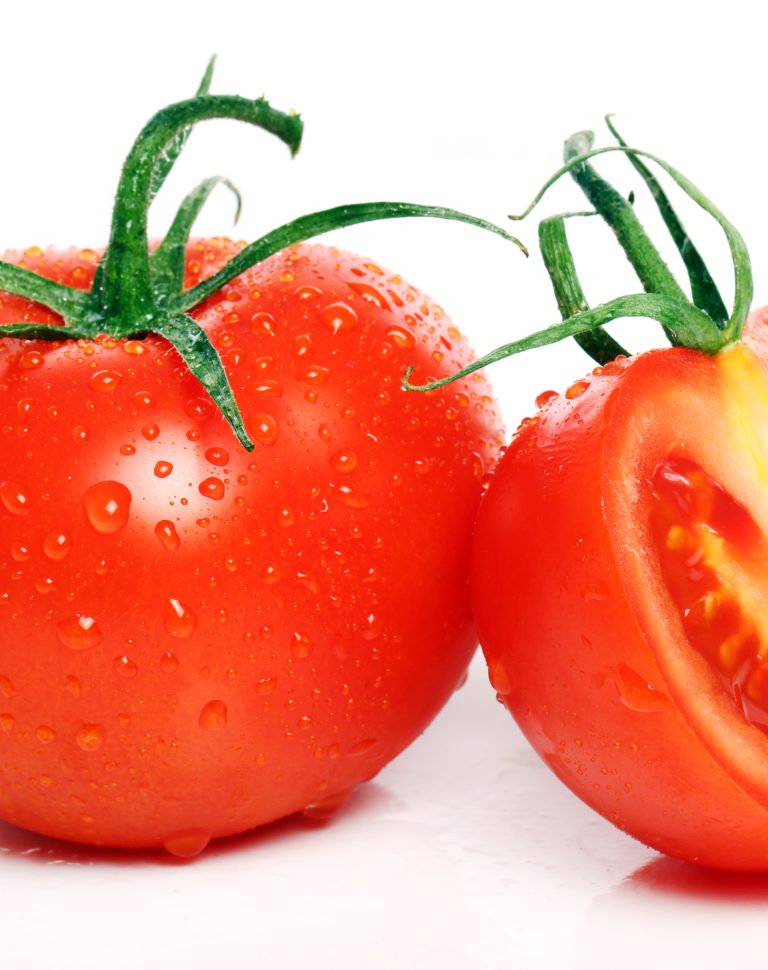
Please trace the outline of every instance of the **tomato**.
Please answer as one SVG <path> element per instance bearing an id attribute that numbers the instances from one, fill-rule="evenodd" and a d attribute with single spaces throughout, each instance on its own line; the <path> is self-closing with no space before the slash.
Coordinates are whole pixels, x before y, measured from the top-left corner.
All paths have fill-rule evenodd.
<path id="1" fill-rule="evenodd" d="M 192 312 L 219 351 L 255 450 L 248 454 L 179 356 L 163 338 L 0 341 L 0 817 L 50 836 L 96 844 L 167 847 L 181 856 L 196 853 L 209 839 L 241 831 L 302 809 L 317 814 L 376 773 L 422 731 L 457 686 L 476 644 L 466 576 L 471 530 L 484 476 L 502 442 L 499 416 L 484 379 L 424 397 L 399 388 L 404 363 L 416 362 L 422 373 L 442 373 L 469 360 L 469 348 L 437 305 L 374 263 L 327 247 L 298 245 L 243 273 Z M 93 278 L 98 254 L 29 250 L 10 259 L 45 276 L 86 289 Z M 188 249 L 186 287 L 213 273 L 239 248 L 221 238 L 194 242 Z M 0 321 L 52 321 L 51 313 L 18 297 L 3 297 Z"/>
<path id="2" fill-rule="evenodd" d="M 574 793 L 622 829 L 663 852 L 714 867 L 755 870 L 768 868 L 768 627 L 764 613 L 768 595 L 768 356 L 765 352 L 768 314 L 753 317 L 745 342 L 712 357 L 684 348 L 668 348 L 609 363 L 559 395 L 544 395 L 539 413 L 522 425 L 494 475 L 479 514 L 473 556 L 473 598 L 478 627 L 493 685 L 539 754 Z"/>

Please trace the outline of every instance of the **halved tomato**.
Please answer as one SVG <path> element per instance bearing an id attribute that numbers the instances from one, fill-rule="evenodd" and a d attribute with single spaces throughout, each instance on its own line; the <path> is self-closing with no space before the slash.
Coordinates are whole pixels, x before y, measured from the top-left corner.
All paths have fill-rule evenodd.
<path id="1" fill-rule="evenodd" d="M 680 346 L 613 361 L 559 395 L 544 395 L 539 415 L 524 422 L 496 472 L 480 511 L 475 540 L 473 586 L 475 614 L 493 685 L 539 754 L 574 792 L 620 828 L 668 854 L 710 866 L 737 869 L 768 869 L 768 353 L 768 311 L 751 317 L 743 342 L 713 357 Z"/>

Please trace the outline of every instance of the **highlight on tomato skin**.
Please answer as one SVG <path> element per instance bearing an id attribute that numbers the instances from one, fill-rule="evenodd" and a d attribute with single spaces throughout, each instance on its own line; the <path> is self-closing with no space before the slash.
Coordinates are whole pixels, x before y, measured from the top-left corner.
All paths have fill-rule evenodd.
<path id="1" fill-rule="evenodd" d="M 299 245 L 234 279 L 193 312 L 220 353 L 255 447 L 247 453 L 175 352 L 160 338 L 0 342 L 0 817 L 44 834 L 93 844 L 160 847 L 189 858 L 214 839 L 305 809 L 312 818 L 324 818 L 422 732 L 457 686 L 475 648 L 466 563 L 483 479 L 502 443 L 501 422 L 484 378 L 426 397 L 399 390 L 404 361 L 418 360 L 423 373 L 439 373 L 469 359 L 469 348 L 439 306 L 373 262 L 328 247 Z M 39 272 L 87 286 L 97 264 L 97 254 L 32 250 L 14 257 Z M 187 287 L 216 270 L 239 246 L 217 239 L 194 241 L 187 252 Z M 15 297 L 2 297 L 1 319 L 44 318 L 46 311 Z"/>

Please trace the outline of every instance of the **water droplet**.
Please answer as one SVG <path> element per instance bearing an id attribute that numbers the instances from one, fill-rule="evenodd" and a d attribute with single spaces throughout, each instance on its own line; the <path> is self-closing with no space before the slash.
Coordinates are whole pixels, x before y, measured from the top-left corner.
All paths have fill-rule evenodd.
<path id="1" fill-rule="evenodd" d="M 15 718 L 9 713 L 0 713 L 0 727 L 5 733 L 9 733 L 13 730 L 15 723 Z"/>
<path id="2" fill-rule="evenodd" d="M 0 482 L 0 501 L 7 511 L 18 516 L 25 516 L 29 514 L 30 510 L 29 501 L 22 487 L 15 483 L 6 481 Z"/>
<path id="3" fill-rule="evenodd" d="M 129 678 L 136 676 L 138 669 L 137 664 L 125 655 L 124 655 L 114 658 L 113 665 L 117 673 L 124 677 Z"/>
<path id="4" fill-rule="evenodd" d="M 81 694 L 81 685 L 79 679 L 72 675 L 67 675 L 65 682 L 65 688 L 72 696 L 79 697 Z"/>
<path id="5" fill-rule="evenodd" d="M 560 396 L 555 390 L 545 390 L 538 395 L 535 399 L 535 406 L 540 409 L 544 407 L 548 402 L 554 400 Z"/>
<path id="6" fill-rule="evenodd" d="M 201 495 L 206 498 L 218 501 L 224 498 L 225 492 L 225 485 L 221 480 L 215 477 L 209 477 L 202 481 L 198 486 L 198 490 Z"/>
<path id="7" fill-rule="evenodd" d="M 172 652 L 165 652 L 160 658 L 160 669 L 165 673 L 173 673 L 177 671 L 179 667 L 179 660 Z"/>
<path id="8" fill-rule="evenodd" d="M 36 738 L 43 744 L 47 744 L 53 742 L 56 737 L 56 733 L 50 726 L 44 725 L 39 725 L 36 731 Z"/>
<path id="9" fill-rule="evenodd" d="M 356 491 L 349 486 L 344 485 L 334 486 L 334 493 L 339 501 L 344 505 L 351 508 L 359 509 L 368 508 L 371 504 L 371 500 L 368 496 Z"/>
<path id="10" fill-rule="evenodd" d="M 154 467 L 154 475 L 159 478 L 166 478 L 173 472 L 173 463 L 166 461 L 158 461 Z"/>
<path id="11" fill-rule="evenodd" d="M 277 518 L 279 525 L 286 527 L 292 527 L 295 523 L 296 519 L 293 509 L 287 506 L 285 506 L 278 509 Z"/>
<path id="12" fill-rule="evenodd" d="M 88 439 L 89 434 L 88 429 L 82 425 L 78 425 L 72 428 L 72 437 L 75 442 L 82 442 Z"/>
<path id="13" fill-rule="evenodd" d="M 338 472 L 346 474 L 351 473 L 357 467 L 357 458 L 354 452 L 350 451 L 342 450 L 337 452 L 331 457 L 330 462 L 333 468 Z"/>
<path id="14" fill-rule="evenodd" d="M 376 614 L 372 613 L 366 616 L 362 632 L 362 636 L 364 640 L 369 641 L 376 639 L 381 635 L 381 622 L 379 618 Z"/>
<path id="15" fill-rule="evenodd" d="M 192 858 L 200 854 L 207 846 L 211 838 L 211 832 L 201 828 L 191 828 L 173 833 L 163 840 L 164 848 L 171 854 L 179 858 Z"/>
<path id="16" fill-rule="evenodd" d="M 283 386 L 281 382 L 271 379 L 265 379 L 253 384 L 251 390 L 262 397 L 281 397 L 283 393 Z"/>
<path id="17" fill-rule="evenodd" d="M 318 436 L 324 441 L 329 441 L 331 437 L 331 432 L 329 426 L 326 424 L 320 424 L 318 428 Z"/>
<path id="18" fill-rule="evenodd" d="M 315 349 L 310 335 L 306 333 L 297 336 L 294 341 L 294 356 L 298 358 L 304 358 L 309 356 L 313 353 Z"/>
<path id="19" fill-rule="evenodd" d="M 589 386 L 589 382 L 584 380 L 574 382 L 566 391 L 564 396 L 568 399 L 574 399 L 582 395 L 586 391 Z"/>
<path id="20" fill-rule="evenodd" d="M 110 392 L 114 391 L 123 376 L 119 372 L 108 370 L 99 370 L 92 374 L 90 381 L 92 387 L 101 392 Z"/>
<path id="21" fill-rule="evenodd" d="M 164 622 L 167 632 L 179 639 L 185 639 L 193 635 L 197 626 L 197 617 L 192 611 L 188 609 L 177 599 L 171 598 L 166 602 Z"/>
<path id="22" fill-rule="evenodd" d="M 254 415 L 250 423 L 249 429 L 252 437 L 261 444 L 272 445 L 277 440 L 278 434 L 278 426 L 276 421 L 272 415 L 264 413 L 260 413 Z"/>
<path id="23" fill-rule="evenodd" d="M 322 290 L 314 286 L 305 284 L 295 289 L 292 295 L 296 298 L 304 301 L 322 296 Z"/>
<path id="24" fill-rule="evenodd" d="M 48 534 L 43 541 L 43 551 L 46 557 L 54 561 L 58 561 L 62 560 L 70 553 L 72 546 L 72 540 L 65 532 L 59 531 L 55 531 Z"/>
<path id="25" fill-rule="evenodd" d="M 369 284 L 351 282 L 347 285 L 357 294 L 361 296 L 368 302 L 381 309 L 390 309 L 389 303 L 381 292 L 375 287 Z"/>
<path id="26" fill-rule="evenodd" d="M 91 723 L 82 725 L 76 736 L 76 740 L 79 747 L 84 751 L 91 752 L 98 750 L 103 746 L 106 736 L 105 728 L 100 724 Z"/>
<path id="27" fill-rule="evenodd" d="M 15 562 L 27 562 L 31 557 L 31 551 L 24 543 L 14 543 L 11 547 L 11 555 Z"/>
<path id="28" fill-rule="evenodd" d="M 386 331 L 386 337 L 399 348 L 407 350 L 412 350 L 416 345 L 416 340 L 414 335 L 409 331 L 401 327 L 393 326 Z"/>
<path id="29" fill-rule="evenodd" d="M 351 756 L 359 756 L 364 754 L 371 750 L 378 742 L 378 740 L 373 738 L 368 738 L 358 742 L 351 747 L 347 753 Z"/>
<path id="30" fill-rule="evenodd" d="M 306 634 L 297 631 L 292 634 L 291 651 L 294 657 L 301 658 L 306 658 L 312 650 L 312 641 Z"/>
<path id="31" fill-rule="evenodd" d="M 512 692 L 512 683 L 508 674 L 502 661 L 497 661 L 489 665 L 488 671 L 490 683 L 498 695 L 506 696 Z"/>
<path id="32" fill-rule="evenodd" d="M 146 440 L 153 441 L 159 436 L 160 431 L 159 426 L 155 423 L 148 423 L 141 428 L 141 434 Z"/>
<path id="33" fill-rule="evenodd" d="M 225 726 L 227 722 L 228 713 L 226 704 L 222 700 L 214 699 L 205 704 L 200 712 L 198 722 L 200 728 L 207 730 L 214 730 Z"/>
<path id="34" fill-rule="evenodd" d="M 334 335 L 351 331 L 356 328 L 358 321 L 358 317 L 355 311 L 344 302 L 335 302 L 324 307 L 320 312 L 320 320 Z"/>
<path id="35" fill-rule="evenodd" d="M 315 364 L 306 367 L 299 371 L 297 377 L 304 383 L 315 386 L 322 386 L 326 384 L 330 375 L 330 369 L 326 367 Z"/>
<path id="36" fill-rule="evenodd" d="M 268 695 L 273 693 L 277 682 L 276 678 L 261 678 L 256 685 L 256 693 L 260 695 Z"/>
<path id="37" fill-rule="evenodd" d="M 226 449 L 218 447 L 213 447 L 206 450 L 205 457 L 211 464 L 218 466 L 226 466 L 230 460 L 229 452 Z"/>
<path id="38" fill-rule="evenodd" d="M 83 499 L 83 506 L 90 525 L 98 532 L 107 535 L 112 535 L 122 530 L 128 521 L 132 496 L 128 488 L 121 483 L 113 481 L 102 481 L 90 487 L 85 493 Z"/>
<path id="39" fill-rule="evenodd" d="M 56 625 L 58 636 L 62 644 L 74 650 L 81 650 L 95 647 L 102 640 L 102 633 L 96 621 L 92 617 L 76 613 L 59 621 Z"/>
<path id="40" fill-rule="evenodd" d="M 149 407 L 153 405 L 154 401 L 150 394 L 146 391 L 138 391 L 133 396 L 134 403 L 139 407 Z"/>
<path id="41" fill-rule="evenodd" d="M 168 520 L 161 520 L 154 526 L 154 533 L 165 549 L 172 552 L 177 550 L 180 545 L 180 538 L 173 523 Z"/>
<path id="42" fill-rule="evenodd" d="M 38 351 L 28 351 L 19 357 L 18 366 L 22 369 L 30 369 L 38 367 L 43 363 L 44 358 Z"/>
<path id="43" fill-rule="evenodd" d="M 322 821 L 331 817 L 347 804 L 355 790 L 355 786 L 351 786 L 319 801 L 306 806 L 301 813 L 312 820 Z"/>
<path id="44" fill-rule="evenodd" d="M 9 698 L 13 696 L 15 692 L 15 687 L 9 678 L 5 675 L 0 675 L 0 693 L 4 698 Z"/>

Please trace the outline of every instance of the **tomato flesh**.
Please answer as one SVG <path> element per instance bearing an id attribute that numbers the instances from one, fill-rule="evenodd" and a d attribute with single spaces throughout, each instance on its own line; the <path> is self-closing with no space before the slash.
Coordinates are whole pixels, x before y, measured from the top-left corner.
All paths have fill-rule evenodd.
<path id="1" fill-rule="evenodd" d="M 741 705 L 748 720 L 768 730 L 768 660 L 758 619 L 751 617 L 749 606 L 743 602 L 744 591 L 728 581 L 728 565 L 733 559 L 750 553 L 753 560 L 765 559 L 766 547 L 759 528 L 750 514 L 717 483 L 693 462 L 680 458 L 669 458 L 658 466 L 654 475 L 651 525 L 665 580 L 678 610 L 689 642 L 714 666 L 727 688 Z M 762 569 L 767 586 L 768 571 Z"/>

